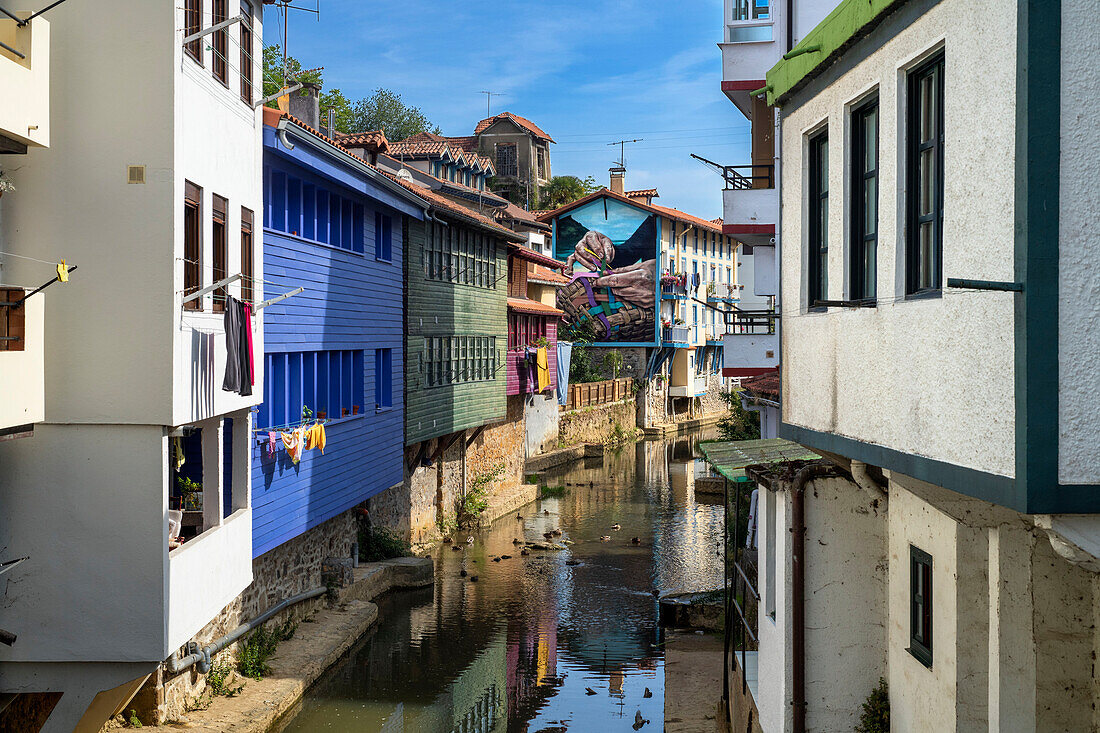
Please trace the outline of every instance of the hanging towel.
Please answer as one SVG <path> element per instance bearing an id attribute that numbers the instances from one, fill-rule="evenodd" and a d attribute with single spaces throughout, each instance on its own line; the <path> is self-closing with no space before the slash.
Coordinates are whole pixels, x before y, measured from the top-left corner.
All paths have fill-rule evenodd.
<path id="1" fill-rule="evenodd" d="M 183 446 L 183 439 L 180 437 L 172 437 L 171 440 L 173 467 L 177 473 L 185 462 L 185 456 Z"/>
<path id="2" fill-rule="evenodd" d="M 277 433 L 269 431 L 268 434 L 268 458 L 273 457 L 277 449 L 277 441 L 278 437 Z"/>
<path id="3" fill-rule="evenodd" d="M 536 352 L 537 390 L 540 394 L 550 386 L 550 377 L 548 363 L 548 353 L 546 347 L 539 347 Z"/>
<path id="4" fill-rule="evenodd" d="M 569 371 L 571 358 L 572 343 L 564 341 L 557 341 L 557 397 L 560 405 L 566 405 L 568 401 Z"/>
<path id="5" fill-rule="evenodd" d="M 300 459 L 302 450 L 302 428 L 297 428 L 288 434 L 284 432 L 280 434 L 281 439 L 289 457 L 294 464 L 298 463 Z"/>
<path id="6" fill-rule="evenodd" d="M 321 423 L 316 423 L 310 430 L 310 447 L 314 449 L 319 449 L 324 456 L 324 450 L 326 443 L 326 435 L 324 425 Z"/>
<path id="7" fill-rule="evenodd" d="M 247 356 L 249 368 L 248 372 L 249 376 L 249 385 L 255 386 L 255 367 L 253 340 L 252 325 L 253 312 L 252 305 L 248 303 L 243 303 L 243 307 L 245 316 L 244 322 L 247 341 Z"/>

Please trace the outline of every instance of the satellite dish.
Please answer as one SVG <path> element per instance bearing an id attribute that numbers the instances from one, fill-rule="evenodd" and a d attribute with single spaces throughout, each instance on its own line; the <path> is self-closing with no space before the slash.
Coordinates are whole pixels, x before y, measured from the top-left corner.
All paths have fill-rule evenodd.
<path id="1" fill-rule="evenodd" d="M 395 174 L 397 178 L 404 181 L 408 183 L 414 183 L 414 178 L 410 171 L 407 168 L 403 167 Z"/>

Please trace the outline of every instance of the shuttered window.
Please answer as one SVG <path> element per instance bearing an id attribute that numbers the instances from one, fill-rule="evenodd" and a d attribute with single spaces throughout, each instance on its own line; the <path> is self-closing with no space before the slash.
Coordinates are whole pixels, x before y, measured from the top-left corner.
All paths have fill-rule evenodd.
<path id="1" fill-rule="evenodd" d="M 241 13 L 243 18 L 240 24 L 240 34 L 239 38 L 240 46 L 240 92 L 242 101 L 249 105 L 253 104 L 253 62 L 252 51 L 254 43 L 251 25 L 252 8 L 250 3 L 245 0 L 241 2 Z"/>
<path id="2" fill-rule="evenodd" d="M 212 69 L 213 77 L 228 88 L 228 30 L 224 28 L 213 33 L 212 44 L 213 54 Z M 212 0 L 212 26 L 227 20 L 227 0 Z"/>
<path id="3" fill-rule="evenodd" d="M 15 307 L 10 304 L 21 300 L 26 295 L 22 288 L 0 288 L 0 351 L 25 351 L 25 304 Z"/>
<path id="4" fill-rule="evenodd" d="M 264 403 L 260 406 L 257 418 L 258 429 L 297 423 L 302 420 L 303 407 L 308 407 L 316 418 L 338 419 L 362 413 L 364 392 L 364 352 L 360 350 L 332 350 L 267 354 L 265 366 Z"/>
<path id="5" fill-rule="evenodd" d="M 496 338 L 477 336 L 451 336 L 447 337 L 424 337 L 421 370 L 426 388 L 481 381 L 490 381 L 496 379 Z"/>
<path id="6" fill-rule="evenodd" d="M 254 278 L 255 274 L 254 267 L 253 222 L 254 215 L 252 211 L 242 207 L 241 212 L 241 264 L 242 286 L 242 299 L 248 303 L 254 303 Z"/>
<path id="7" fill-rule="evenodd" d="M 212 228 L 213 250 L 213 282 L 219 282 L 227 277 L 227 220 L 228 200 L 214 193 L 212 197 L 212 207 L 213 221 Z M 214 312 L 222 312 L 225 308 L 225 299 L 228 291 L 223 287 L 214 291 L 213 308 Z"/>
<path id="8" fill-rule="evenodd" d="M 203 9 L 202 0 L 185 0 L 185 25 L 184 35 L 189 36 L 200 31 L 202 27 L 202 15 Z M 195 60 L 201 67 L 203 63 L 202 56 L 202 38 L 184 45 L 185 52 Z"/>

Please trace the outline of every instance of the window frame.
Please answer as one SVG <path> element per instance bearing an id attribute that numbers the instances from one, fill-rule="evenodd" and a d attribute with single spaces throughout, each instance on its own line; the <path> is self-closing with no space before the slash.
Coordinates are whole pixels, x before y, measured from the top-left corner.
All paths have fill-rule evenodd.
<path id="1" fill-rule="evenodd" d="M 392 217 L 381 212 L 375 212 L 375 259 L 382 262 L 392 262 Z"/>
<path id="2" fill-rule="evenodd" d="M 824 308 L 815 304 L 828 298 L 828 246 L 829 162 L 828 158 L 829 146 L 828 128 L 825 127 L 808 138 L 808 167 L 807 207 L 808 213 L 807 244 L 807 273 L 806 282 L 807 304 L 809 310 L 816 310 Z M 823 150 L 824 156 L 819 155 Z"/>
<path id="3" fill-rule="evenodd" d="M 254 103 L 253 66 L 252 54 L 255 46 L 251 22 L 253 10 L 250 0 L 241 0 L 241 13 L 243 17 L 240 23 L 239 43 L 240 47 L 240 66 L 239 70 L 240 82 L 240 94 L 242 102 L 250 106 Z"/>
<path id="4" fill-rule="evenodd" d="M 375 349 L 375 393 L 376 411 L 383 411 L 393 407 L 393 384 L 392 349 L 388 348 Z"/>
<path id="5" fill-rule="evenodd" d="M 189 36 L 202 30 L 203 0 L 185 0 L 184 9 L 184 37 Z M 184 45 L 184 50 L 186 55 L 191 57 L 200 67 L 204 66 L 202 43 L 201 38 Z"/>
<path id="6" fill-rule="evenodd" d="M 254 213 L 246 207 L 241 207 L 241 266 L 242 286 L 241 293 L 243 302 L 254 303 L 255 291 L 254 226 Z"/>
<path id="7" fill-rule="evenodd" d="M 905 293 L 907 297 L 918 297 L 938 296 L 942 291 L 942 268 L 944 193 L 944 99 L 945 53 L 941 50 L 908 73 L 906 83 L 906 154 L 905 187 L 906 227 L 905 250 Z M 920 215 L 920 154 L 932 150 L 934 172 L 932 214 Z M 933 81 L 933 134 L 929 141 L 920 141 L 920 126 L 922 111 L 919 94 L 922 81 L 930 76 Z M 932 261 L 924 264 L 920 244 L 920 227 L 925 224 L 931 224 L 933 240 L 929 254 Z M 930 272 L 930 282 L 922 285 L 922 267 Z"/>
<path id="8" fill-rule="evenodd" d="M 217 194 L 212 194 L 212 282 L 217 282 L 224 279 L 228 276 L 228 199 Z M 212 311 L 217 312 L 224 312 L 226 299 L 228 292 L 227 288 L 223 287 L 214 291 Z"/>
<path id="9" fill-rule="evenodd" d="M 228 90 L 229 86 L 228 39 L 228 28 L 223 28 L 214 32 L 211 41 L 212 56 L 211 71 L 214 78 Z M 228 0 L 211 0 L 212 12 L 211 25 L 215 25 L 228 19 Z"/>
<path id="10" fill-rule="evenodd" d="M 858 301 L 873 302 L 877 300 L 877 258 L 880 187 L 879 174 L 880 156 L 879 131 L 880 112 L 878 95 L 874 95 L 851 111 L 851 172 L 849 264 L 849 298 Z M 868 118 L 874 116 L 874 164 L 872 170 L 866 170 Z M 867 212 L 865 205 L 868 183 L 874 180 L 873 213 L 871 232 L 866 232 Z"/>
<path id="11" fill-rule="evenodd" d="M 933 559 L 931 555 L 911 544 L 910 549 L 910 640 L 909 653 L 926 667 L 931 668 L 933 660 L 933 601 L 934 597 L 933 568 Z M 918 634 L 918 619 L 920 623 L 920 631 Z"/>
<path id="12" fill-rule="evenodd" d="M 184 202 L 184 233 L 183 262 L 184 268 L 183 295 L 186 296 L 202 288 L 202 255 L 203 245 L 202 188 L 189 181 L 185 181 Z M 203 309 L 203 298 L 197 298 L 183 304 L 184 310 L 199 311 Z M 194 231 L 190 233 L 188 229 L 189 214 L 193 215 Z"/>

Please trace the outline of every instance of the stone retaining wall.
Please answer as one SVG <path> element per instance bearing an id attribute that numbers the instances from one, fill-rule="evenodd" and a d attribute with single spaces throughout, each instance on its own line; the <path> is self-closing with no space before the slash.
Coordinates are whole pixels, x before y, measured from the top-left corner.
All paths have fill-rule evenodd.
<path id="1" fill-rule="evenodd" d="M 561 412 L 559 416 L 559 442 L 565 446 L 581 443 L 603 443 L 608 441 L 613 435 L 632 432 L 636 426 L 636 404 L 633 397 L 628 400 Z"/>

